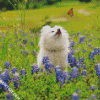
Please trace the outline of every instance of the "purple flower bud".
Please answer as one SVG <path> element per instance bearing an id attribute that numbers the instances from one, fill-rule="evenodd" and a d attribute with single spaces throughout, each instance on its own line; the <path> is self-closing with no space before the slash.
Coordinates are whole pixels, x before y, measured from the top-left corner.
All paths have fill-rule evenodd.
<path id="1" fill-rule="evenodd" d="M 78 37 L 80 34 L 80 32 L 78 32 L 77 35 Z"/>
<path id="2" fill-rule="evenodd" d="M 26 76 L 26 71 L 27 70 L 23 69 L 20 71 L 20 75 L 21 75 L 23 76 L 21 77 Z"/>
<path id="3" fill-rule="evenodd" d="M 75 66 L 74 68 L 72 68 L 71 76 L 74 78 L 78 78 L 79 75 L 78 70 Z"/>
<path id="4" fill-rule="evenodd" d="M 92 93 L 91 98 L 97 99 L 97 95 L 93 94 Z"/>
<path id="5" fill-rule="evenodd" d="M 63 74 L 64 79 L 66 79 L 70 80 L 71 78 L 71 76 L 69 72 L 68 71 L 64 71 Z"/>
<path id="6" fill-rule="evenodd" d="M 6 96 L 7 98 L 7 100 L 14 100 L 14 95 L 13 97 L 12 93 L 10 93 Z"/>
<path id="7" fill-rule="evenodd" d="M 83 41 L 85 37 L 86 36 L 81 36 L 79 42 L 79 43 L 83 43 Z"/>
<path id="8" fill-rule="evenodd" d="M 28 43 L 27 42 L 27 39 L 23 40 L 24 44 Z"/>
<path id="9" fill-rule="evenodd" d="M 87 52 L 85 51 L 87 50 L 83 49 L 83 53 Z"/>
<path id="10" fill-rule="evenodd" d="M 95 48 L 94 49 L 94 53 L 95 55 L 99 55 L 99 48 L 97 47 Z"/>
<path id="11" fill-rule="evenodd" d="M 96 85 L 91 85 L 90 88 L 90 90 L 95 91 L 93 90 L 98 89 L 94 86 Z"/>
<path id="12" fill-rule="evenodd" d="M 96 73 L 100 79 L 100 64 L 98 63 L 96 67 Z"/>
<path id="13" fill-rule="evenodd" d="M 25 50 L 25 54 L 28 55 L 28 50 Z"/>
<path id="14" fill-rule="evenodd" d="M 56 78 L 56 82 L 62 81 L 61 80 L 62 76 L 63 78 L 63 74 L 62 70 L 60 66 L 56 66 L 55 68 Z"/>
<path id="15" fill-rule="evenodd" d="M 81 66 L 81 62 L 76 62 L 76 67 L 79 68 Z"/>
<path id="16" fill-rule="evenodd" d="M 73 47 L 74 47 L 74 42 L 72 41 L 70 41 L 70 48 Z"/>
<path id="17" fill-rule="evenodd" d="M 33 52 L 33 56 L 36 56 L 37 53 L 35 49 Z"/>
<path id="18" fill-rule="evenodd" d="M 2 90 L 6 92 L 8 89 L 8 88 L 4 86 L 5 83 L 8 87 L 8 84 L 2 80 L 0 78 L 0 88 L 4 89 Z"/>
<path id="19" fill-rule="evenodd" d="M 45 64 L 48 59 L 49 61 L 49 57 L 48 56 L 44 56 L 42 60 L 43 66 Z"/>
<path id="20" fill-rule="evenodd" d="M 83 70 L 81 76 L 82 74 L 83 79 L 86 75 L 87 77 L 87 70 Z"/>
<path id="21" fill-rule="evenodd" d="M 92 41 L 91 37 L 90 39 L 89 37 L 89 41 Z"/>
<path id="22" fill-rule="evenodd" d="M 9 69 L 10 66 L 11 68 L 11 63 L 6 61 L 4 64 L 5 68 L 8 69 Z"/>
<path id="23" fill-rule="evenodd" d="M 13 67 L 12 70 L 11 70 L 14 75 L 17 71 L 17 68 L 15 67 Z"/>
<path id="24" fill-rule="evenodd" d="M 72 94 L 71 98 L 74 100 L 76 100 L 80 98 L 78 94 L 76 92 Z"/>
<path id="25" fill-rule="evenodd" d="M 84 60 L 82 56 L 80 59 L 79 57 L 79 62 L 82 63 L 84 63 Z"/>
<path id="26" fill-rule="evenodd" d="M 23 54 L 23 50 L 21 50 L 21 54 Z"/>
<path id="27" fill-rule="evenodd" d="M 31 75 L 32 74 L 33 76 L 34 72 L 38 73 L 39 71 L 39 69 L 37 65 L 32 65 Z"/>
<path id="28" fill-rule="evenodd" d="M 84 69 L 86 69 L 86 65 L 84 63 L 83 66 L 80 66 Z"/>
<path id="29" fill-rule="evenodd" d="M 94 59 L 94 52 L 90 52 L 89 59 L 95 60 Z"/>
<path id="30" fill-rule="evenodd" d="M 32 47 L 34 45 L 32 40 L 31 43 Z"/>

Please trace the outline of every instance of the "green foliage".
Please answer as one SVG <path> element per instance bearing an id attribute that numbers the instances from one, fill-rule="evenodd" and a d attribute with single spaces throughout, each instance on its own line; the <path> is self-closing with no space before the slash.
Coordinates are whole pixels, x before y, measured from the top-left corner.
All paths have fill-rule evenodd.
<path id="1" fill-rule="evenodd" d="M 98 17 L 100 14 L 99 10 L 100 6 L 99 5 L 97 10 L 95 6 L 97 4 L 93 3 L 89 3 L 87 6 L 86 3 L 74 2 L 75 3 L 69 2 L 59 2 L 56 4 L 52 5 L 43 7 L 40 9 L 25 11 L 25 28 L 24 32 L 20 31 L 22 28 L 20 24 L 21 20 L 21 15 L 20 11 L 12 11 L 1 13 L 0 14 L 0 41 L 1 39 L 0 46 L 0 65 L 4 72 L 4 62 L 6 61 L 10 61 L 12 66 L 9 70 L 10 72 L 12 67 L 17 67 L 19 73 L 22 68 L 26 67 L 26 73 L 27 71 L 26 77 L 22 78 L 20 75 L 22 85 L 18 91 L 14 88 L 12 80 L 10 83 L 10 88 L 15 91 L 15 93 L 19 96 L 21 100 L 45 100 L 43 99 L 50 100 L 71 100 L 71 96 L 73 92 L 75 92 L 77 88 L 78 88 L 83 91 L 83 93 L 79 93 L 80 97 L 80 100 L 91 99 L 90 97 L 92 93 L 97 94 L 99 99 L 99 90 L 92 91 L 89 89 L 91 84 L 95 84 L 97 88 L 98 86 L 98 78 L 94 69 L 96 63 L 100 61 L 100 55 L 95 56 L 95 63 L 88 59 L 89 52 L 93 50 L 93 48 L 88 47 L 88 42 L 89 44 L 90 42 L 93 47 L 99 47 L 100 49 L 100 40 L 98 40 L 98 39 L 100 35 L 100 28 L 99 17 Z M 53 27 L 55 25 L 59 25 L 63 27 L 68 31 L 69 35 L 74 42 L 79 42 L 79 37 L 77 37 L 77 32 L 81 32 L 81 35 L 85 35 L 87 41 L 82 44 L 75 45 L 74 48 L 76 50 L 77 48 L 81 49 L 77 52 L 75 51 L 75 56 L 77 59 L 82 56 L 83 56 L 86 67 L 88 74 L 88 78 L 81 78 L 81 73 L 83 69 L 79 69 L 80 76 L 77 80 L 75 79 L 69 83 L 68 84 L 66 79 L 66 83 L 60 88 L 60 82 L 56 83 L 56 78 L 55 73 L 49 74 L 51 75 L 46 75 L 46 73 L 41 73 L 43 74 L 39 76 L 40 72 L 37 74 L 31 75 L 31 64 L 36 63 L 37 55 L 33 57 L 33 50 L 36 50 L 38 54 L 39 50 L 38 43 L 40 38 L 38 32 L 43 27 L 41 26 L 49 24 Z M 88 9 L 87 12 L 95 11 L 91 15 L 85 16 L 85 15 L 78 12 L 81 9 Z M 67 16 L 67 11 L 72 7 L 74 7 L 74 15 L 73 17 Z M 21 50 L 26 50 L 26 48 L 29 52 L 29 56 L 24 55 L 20 54 Z M 27 44 L 26 44 L 21 47 L 19 44 L 23 44 L 23 40 L 27 38 L 28 40 Z M 63 17 L 67 19 L 67 21 L 56 21 L 57 18 L 61 18 Z M 1 99 L 6 100 L 6 97 L 3 91 L 2 94 L 0 89 L 0 96 L 5 98 Z M 22 5 L 22 9 L 27 6 L 23 3 L 24 4 L 19 3 Z M 30 43 L 30 40 L 31 41 L 35 42 L 34 43 L 33 47 Z M 82 52 L 83 48 L 86 48 L 86 53 Z M 18 36 L 15 36 L 15 29 L 17 29 L 17 32 L 16 32 Z M 68 68 L 69 73 L 71 73 L 71 68 L 72 67 Z M 2 30 L 1 26 L 3 26 L 5 30 Z M 93 41 L 88 41 L 89 38 L 93 39 L 91 40 Z M 22 20 L 24 15 L 22 12 Z M 23 35 L 27 32 L 29 34 L 25 35 Z M 70 36 L 72 32 L 74 36 Z M 10 47 L 11 42 L 12 43 L 12 47 Z M 16 26 L 11 27 L 12 25 L 16 25 Z M 92 33 L 95 36 L 91 36 Z M 60 3 L 61 5 L 59 9 L 59 7 Z M 29 31 L 30 28 L 32 32 Z M 34 6 L 31 3 L 32 7 Z M 19 39 L 22 37 L 22 40 Z M 30 5 L 29 3 L 29 7 L 30 9 Z M 18 23 L 19 25 L 18 27 L 17 25 Z M 17 100 L 16 98 L 15 96 L 15 100 Z M 10 75 L 12 76 L 11 72 Z M 88 33 L 88 35 L 85 34 Z M 6 30 L 9 29 L 8 31 Z"/>

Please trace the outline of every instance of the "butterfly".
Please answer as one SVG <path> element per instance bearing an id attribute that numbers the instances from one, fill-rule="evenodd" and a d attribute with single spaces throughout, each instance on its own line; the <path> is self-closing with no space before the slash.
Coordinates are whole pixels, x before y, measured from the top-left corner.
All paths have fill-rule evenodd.
<path id="1" fill-rule="evenodd" d="M 69 14 L 72 18 L 73 14 L 73 8 L 71 8 L 68 12 L 68 16 Z"/>

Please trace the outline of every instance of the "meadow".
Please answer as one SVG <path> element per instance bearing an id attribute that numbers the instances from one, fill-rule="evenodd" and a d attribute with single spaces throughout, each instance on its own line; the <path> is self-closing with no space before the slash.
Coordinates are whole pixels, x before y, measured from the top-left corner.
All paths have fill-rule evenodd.
<path id="1" fill-rule="evenodd" d="M 64 2 L 59 2 L 53 5 L 46 6 L 40 7 L 42 8 L 31 10 L 33 9 L 29 10 L 28 9 L 8 11 L 4 12 L 0 11 L 0 67 L 0 77 L 13 91 L 12 95 L 8 95 L 8 98 L 12 98 L 14 97 L 14 100 L 18 100 L 18 97 L 22 100 L 99 100 L 100 98 L 100 21 L 99 23 L 100 17 L 100 7 L 97 2 L 92 2 L 88 3 L 75 1 L 71 2 L 67 2 L 63 1 Z M 71 52 L 69 55 L 69 65 L 68 72 L 70 73 L 63 74 L 60 69 L 56 71 L 53 70 L 53 73 L 48 74 L 39 70 L 36 65 L 37 65 L 37 55 L 39 51 L 39 47 L 38 44 L 40 36 L 40 29 L 47 24 L 48 24 L 53 27 L 54 25 L 58 25 L 63 27 L 68 31 L 70 38 L 71 44 L 70 46 Z M 3 86 L 1 80 L 0 81 L 0 100 L 10 100 L 8 99 L 7 99 L 6 95 L 10 93 L 7 88 Z M 71 18 L 67 13 L 71 8 L 73 8 L 73 12 L 74 14 Z M 19 77 L 18 75 L 12 75 L 16 72 L 19 73 Z M 56 82 L 58 77 L 62 78 L 57 81 L 59 82 Z M 15 92 L 17 96 L 13 96 Z M 57 76 L 57 72 L 60 74 Z M 72 71 L 75 69 L 77 71 Z"/>

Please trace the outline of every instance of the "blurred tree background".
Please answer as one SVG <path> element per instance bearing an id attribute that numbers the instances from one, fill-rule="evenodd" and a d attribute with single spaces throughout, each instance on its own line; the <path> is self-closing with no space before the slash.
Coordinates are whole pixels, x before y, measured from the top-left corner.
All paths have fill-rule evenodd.
<path id="1" fill-rule="evenodd" d="M 19 9 L 20 10 L 24 7 L 22 6 L 26 6 L 23 8 L 28 9 L 37 9 L 45 5 L 51 5 L 55 3 L 63 1 L 67 2 L 70 1 L 74 1 L 87 2 L 87 3 L 92 1 L 97 2 L 99 2 L 100 0 L 0 0 L 0 10 L 4 11 L 9 10 Z"/>

